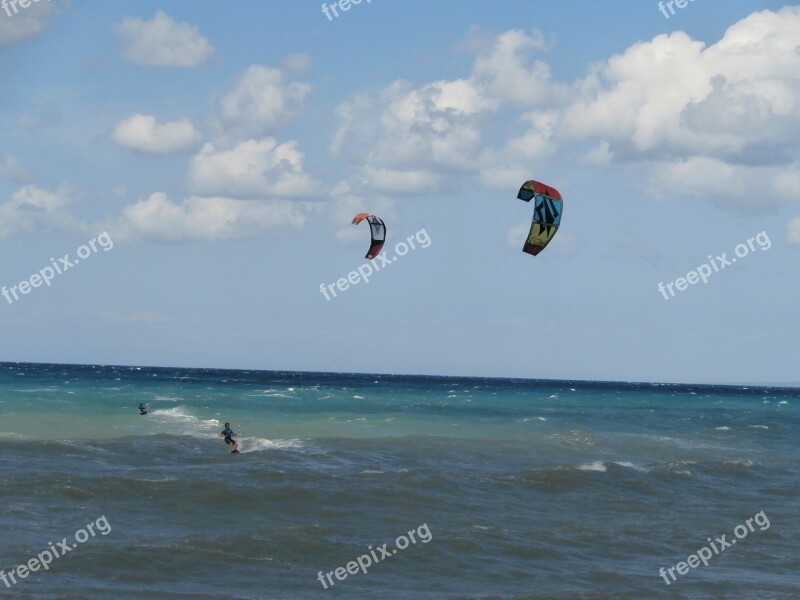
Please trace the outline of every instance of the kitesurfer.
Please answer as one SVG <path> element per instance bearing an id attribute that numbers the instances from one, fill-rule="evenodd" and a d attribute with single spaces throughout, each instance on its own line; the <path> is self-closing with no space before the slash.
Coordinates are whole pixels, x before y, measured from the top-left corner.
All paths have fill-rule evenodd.
<path id="1" fill-rule="evenodd" d="M 142 403 L 140 403 L 139 408 L 139 412 L 141 416 L 146 415 L 148 414 L 147 407 Z"/>
<path id="2" fill-rule="evenodd" d="M 231 453 L 238 453 L 238 443 L 232 438 L 236 435 L 230 427 L 230 423 L 225 422 L 225 429 L 220 433 L 224 438 L 225 443 L 234 447 Z"/>

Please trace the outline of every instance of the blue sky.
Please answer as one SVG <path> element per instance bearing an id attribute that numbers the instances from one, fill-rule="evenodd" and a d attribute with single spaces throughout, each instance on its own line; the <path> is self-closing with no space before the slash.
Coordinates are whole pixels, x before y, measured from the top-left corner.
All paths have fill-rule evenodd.
<path id="1" fill-rule="evenodd" d="M 594 2 L 366 0 L 329 21 L 317 1 L 41 1 L 0 18 L 0 286 L 16 292 L 0 298 L 0 361 L 20 361 L 688 382 L 798 382 L 800 218 L 800 7 L 770 1 L 692 0 L 667 20 L 653 1 Z M 415 234 L 430 241 L 327 301 L 320 290 L 367 263 L 368 227 L 349 223 L 359 211 L 377 214 L 388 223 L 387 256 L 395 256 L 396 244 Z M 526 178 L 557 186 L 566 200 L 561 230 L 537 258 L 522 252 L 533 208 L 515 197 Z M 736 248 L 752 239 L 736 262 L 666 299 L 658 288 Z M 114 248 L 84 251 L 86 258 L 45 285 L 32 276 L 106 232 Z"/>

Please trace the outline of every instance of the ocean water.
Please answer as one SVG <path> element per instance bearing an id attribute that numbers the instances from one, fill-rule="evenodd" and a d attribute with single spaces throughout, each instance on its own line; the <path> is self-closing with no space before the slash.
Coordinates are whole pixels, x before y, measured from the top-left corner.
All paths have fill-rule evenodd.
<path id="1" fill-rule="evenodd" d="M 0 563 L 9 585 L 0 580 L 0 597 L 27 599 L 517 598 L 534 599 L 800 599 L 800 389 L 335 374 L 19 364 L 1 363 L 0 368 Z M 64 554 L 23 577 L 14 568 L 51 549 Z M 241 454 L 232 456 L 218 434 L 227 420 L 239 435 Z M 704 547 L 712 554 L 706 565 L 674 567 Z M 724 534 L 728 546 L 713 554 L 709 544 Z M 148 403 L 151 414 L 138 416 L 138 402 Z"/>

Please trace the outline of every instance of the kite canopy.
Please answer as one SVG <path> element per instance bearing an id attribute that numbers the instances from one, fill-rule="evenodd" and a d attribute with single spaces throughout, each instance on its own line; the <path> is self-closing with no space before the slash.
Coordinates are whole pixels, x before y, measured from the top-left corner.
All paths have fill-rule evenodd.
<path id="1" fill-rule="evenodd" d="M 525 252 L 535 256 L 544 249 L 558 230 L 563 210 L 563 201 L 560 194 L 555 188 L 534 180 L 530 180 L 524 183 L 520 189 L 517 198 L 527 202 L 534 198 L 534 213 L 531 228 L 523 250 Z"/>
<path id="2" fill-rule="evenodd" d="M 384 223 L 379 217 L 365 213 L 358 213 L 353 219 L 352 224 L 357 225 L 363 220 L 367 220 L 370 226 L 371 238 L 371 245 L 365 258 L 370 259 L 374 259 L 380 252 L 385 242 L 386 234 L 386 228 Z"/>

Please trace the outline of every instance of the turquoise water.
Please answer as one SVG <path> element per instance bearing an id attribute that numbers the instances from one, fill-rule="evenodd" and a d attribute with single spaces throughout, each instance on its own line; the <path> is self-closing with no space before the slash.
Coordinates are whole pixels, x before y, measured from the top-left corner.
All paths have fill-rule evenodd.
<path id="1" fill-rule="evenodd" d="M 0 525 L 5 533 L 0 549 L 0 567 L 7 572 L 103 516 L 111 531 L 91 537 L 61 558 L 7 588 L 0 580 L 0 594 L 15 598 L 344 598 L 800 598 L 800 457 L 800 390 L 791 389 L 268 372 L 13 364 L 0 364 Z M 762 511 L 769 519 L 769 528 L 756 528 L 719 555 L 666 585 L 660 574 L 724 533 L 731 540 L 735 527 Z M 337 579 L 334 571 L 385 543 L 390 550 L 412 530 L 418 539 L 363 571 Z M 239 435 L 241 455 L 231 455 L 218 434 L 227 420 Z M 150 415 L 138 416 L 138 402 L 149 403 Z"/>

